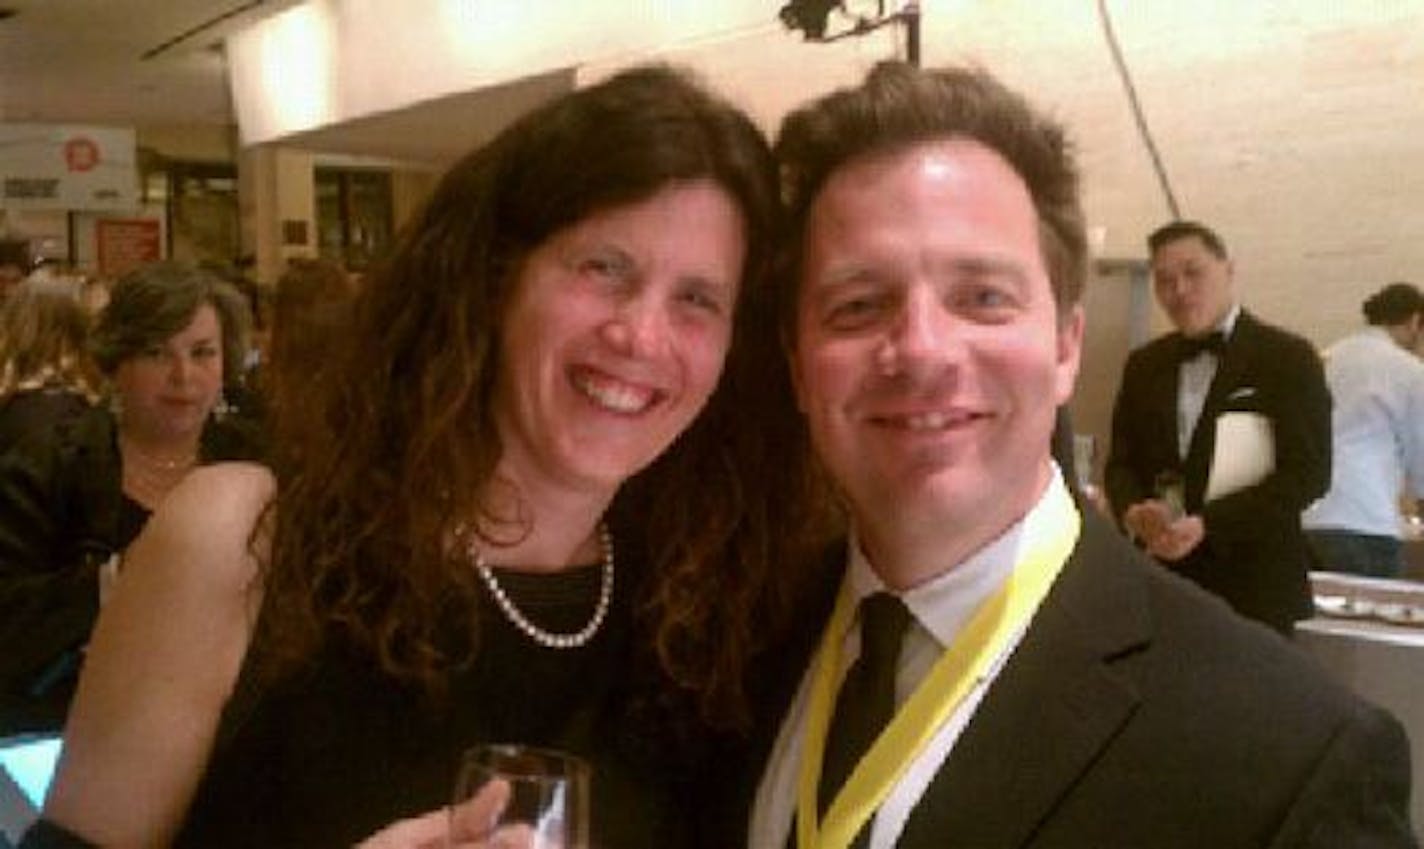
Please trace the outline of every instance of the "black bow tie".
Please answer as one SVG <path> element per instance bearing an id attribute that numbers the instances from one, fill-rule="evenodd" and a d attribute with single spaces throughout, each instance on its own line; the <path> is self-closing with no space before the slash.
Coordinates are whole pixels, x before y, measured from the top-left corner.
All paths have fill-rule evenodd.
<path id="1" fill-rule="evenodd" d="M 1224 334 L 1219 330 L 1196 337 L 1182 337 L 1179 342 L 1179 358 L 1184 361 L 1193 359 L 1204 352 L 1210 352 L 1219 356 L 1224 348 L 1226 340 Z"/>

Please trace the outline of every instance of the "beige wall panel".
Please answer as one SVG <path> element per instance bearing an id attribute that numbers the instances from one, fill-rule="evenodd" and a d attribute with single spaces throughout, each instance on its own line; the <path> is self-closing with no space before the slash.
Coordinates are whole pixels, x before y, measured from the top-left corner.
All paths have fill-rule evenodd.
<path id="1" fill-rule="evenodd" d="M 1323 345 L 1359 325 L 1359 301 L 1393 278 L 1424 282 L 1424 144 L 1424 1 L 1338 3 L 1322 0 L 1261 3 L 1220 0 L 1186 4 L 1165 0 L 1109 1 L 1117 33 L 1184 216 L 1203 219 L 1220 230 L 1237 257 L 1243 298 L 1249 307 Z M 1081 148 L 1089 220 L 1105 230 L 1105 255 L 1142 256 L 1144 235 L 1170 215 L 1135 126 L 1092 2 L 1084 0 L 964 0 L 927 4 L 925 63 L 972 60 L 988 67 L 1067 120 Z"/>

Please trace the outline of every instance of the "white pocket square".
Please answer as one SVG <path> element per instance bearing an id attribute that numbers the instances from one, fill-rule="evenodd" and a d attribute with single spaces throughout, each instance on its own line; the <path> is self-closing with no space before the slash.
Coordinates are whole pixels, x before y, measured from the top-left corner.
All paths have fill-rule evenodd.
<path id="1" fill-rule="evenodd" d="M 1228 395 L 1228 400 L 1234 401 L 1252 397 L 1257 394 L 1256 387 L 1241 387 L 1234 390 Z"/>

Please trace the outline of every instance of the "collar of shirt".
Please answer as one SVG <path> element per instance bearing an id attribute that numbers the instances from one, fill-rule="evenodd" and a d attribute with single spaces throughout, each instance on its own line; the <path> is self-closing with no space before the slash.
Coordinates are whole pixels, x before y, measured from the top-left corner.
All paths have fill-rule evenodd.
<path id="1" fill-rule="evenodd" d="M 900 595 L 916 621 L 943 647 L 948 647 L 982 601 L 997 589 L 1011 573 L 1026 541 L 1032 538 L 1041 522 L 1042 505 L 1052 489 L 1064 487 L 1061 471 L 1053 461 L 1050 482 L 1026 516 L 962 562 L 947 569 L 935 578 Z M 887 589 L 867 560 L 853 532 L 848 547 L 848 578 L 853 596 L 857 604 L 868 595 Z"/>
<path id="2" fill-rule="evenodd" d="M 1236 324 L 1241 312 L 1241 304 L 1238 302 L 1233 304 L 1221 321 L 1213 330 L 1221 332 L 1225 339 L 1229 340 L 1234 330 Z"/>
<path id="3" fill-rule="evenodd" d="M 1378 341 L 1403 350 L 1395 340 L 1388 330 L 1382 326 L 1371 325 L 1362 329 L 1359 333 L 1360 336 L 1372 338 Z M 1328 356 L 1329 352 L 1328 350 L 1325 355 Z"/>
<path id="4" fill-rule="evenodd" d="M 1200 338 L 1214 334 L 1219 334 L 1224 344 L 1229 341 L 1242 309 L 1238 302 L 1228 310 L 1220 322 L 1200 337 L 1191 338 Z M 1204 354 L 1210 353 L 1215 357 L 1215 352 L 1210 350 L 1200 350 L 1194 358 L 1189 356 L 1183 359 L 1183 364 L 1194 363 Z"/>

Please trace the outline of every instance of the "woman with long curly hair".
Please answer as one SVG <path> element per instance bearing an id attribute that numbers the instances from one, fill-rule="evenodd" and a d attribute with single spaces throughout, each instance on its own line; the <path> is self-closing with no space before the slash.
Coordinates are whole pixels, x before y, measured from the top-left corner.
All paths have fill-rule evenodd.
<path id="1" fill-rule="evenodd" d="M 364 282 L 345 341 L 305 418 L 279 421 L 274 472 L 236 465 L 195 474 L 173 497 L 138 545 L 93 643 L 42 830 L 105 845 L 346 846 L 389 823 L 448 803 L 461 750 L 480 742 L 516 742 L 568 750 L 592 762 L 594 844 L 625 847 L 685 845 L 711 736 L 747 723 L 746 668 L 791 616 L 814 491 L 779 343 L 769 263 L 779 226 L 776 173 L 764 139 L 743 114 L 667 67 L 641 67 L 549 102 L 452 167 L 384 265 Z M 387 831 L 380 845 L 444 845 L 439 814 Z"/>

